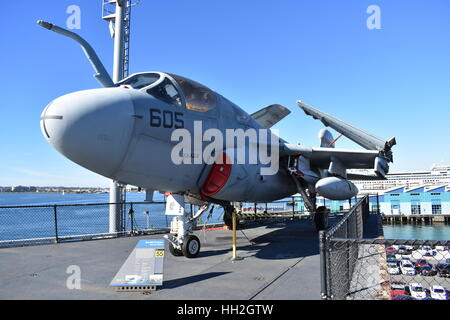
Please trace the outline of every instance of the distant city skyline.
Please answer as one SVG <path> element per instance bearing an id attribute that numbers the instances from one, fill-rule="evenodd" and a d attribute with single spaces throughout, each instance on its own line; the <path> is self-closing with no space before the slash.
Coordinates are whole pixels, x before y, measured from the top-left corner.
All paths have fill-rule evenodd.
<path id="1" fill-rule="evenodd" d="M 293 112 L 275 127 L 283 138 L 291 142 L 318 147 L 317 133 L 324 125 L 306 116 L 294 103 L 300 100 L 384 139 L 396 136 L 398 145 L 393 148 L 394 160 L 390 172 L 429 170 L 433 163 L 450 165 L 448 120 L 450 116 L 450 42 L 446 41 L 450 27 L 450 2 L 443 0 L 427 1 L 421 0 L 375 1 L 357 0 L 335 1 L 241 1 L 233 0 L 221 2 L 204 0 L 159 2 L 143 0 L 133 9 L 131 30 L 130 73 L 159 70 L 180 74 L 204 84 L 228 98 L 250 114 L 267 105 L 279 102 Z M 101 20 L 101 1 L 82 0 L 42 1 L 31 8 L 20 2 L 5 2 L 0 28 L 11 31 L 3 33 L 3 42 L 8 45 L 0 54 L 6 81 L 2 85 L 2 116 L 0 120 L 0 186 L 26 185 L 30 186 L 109 187 L 108 179 L 78 166 L 55 151 L 45 140 L 40 132 L 39 119 L 43 108 L 56 97 L 75 91 L 99 87 L 79 46 L 62 37 L 38 27 L 35 21 L 43 19 L 67 28 L 68 23 L 95 48 L 107 68 L 111 71 L 113 42 L 110 37 L 107 23 Z M 336 143 L 339 148 L 360 148 L 343 137 Z M 74 7 L 80 8 L 80 25 L 70 18 Z M 374 19 L 373 4 L 379 9 L 379 26 Z"/>

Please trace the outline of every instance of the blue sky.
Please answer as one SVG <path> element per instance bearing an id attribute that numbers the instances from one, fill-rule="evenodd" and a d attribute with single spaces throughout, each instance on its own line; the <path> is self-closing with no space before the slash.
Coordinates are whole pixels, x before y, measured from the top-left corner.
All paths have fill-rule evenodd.
<path id="1" fill-rule="evenodd" d="M 427 169 L 434 163 L 444 162 L 450 164 L 449 132 L 450 104 L 450 2 L 446 0 L 411 1 L 319 0 L 312 1 L 288 0 L 275 1 L 237 0 L 218 1 L 204 0 L 179 0 L 165 1 L 143 0 L 132 12 L 131 72 L 158 70 L 177 73 L 201 82 L 228 98 L 250 113 L 270 104 L 279 103 L 289 108 L 293 113 L 277 125 L 282 137 L 292 143 L 318 146 L 317 134 L 322 125 L 303 114 L 294 103 L 298 99 L 386 139 L 396 135 L 398 144 L 394 149 L 395 162 L 390 171 Z M 36 20 L 43 19 L 65 27 L 68 16 L 66 10 L 69 5 L 78 5 L 81 9 L 81 29 L 76 31 L 93 45 L 107 68 L 111 71 L 113 42 L 110 38 L 107 23 L 101 20 L 101 0 L 40 0 L 39 5 L 30 1 L 6 1 L 2 8 L 0 23 L 2 46 L 0 61 L 4 74 L 1 88 L 0 149 L 0 185 L 19 185 L 108 186 L 108 180 L 78 166 L 55 151 L 44 139 L 39 129 L 39 117 L 44 107 L 54 98 L 70 92 L 98 87 L 91 68 L 78 46 L 67 39 L 36 26 Z M 369 30 L 366 26 L 368 5 L 377 4 L 381 10 L 381 30 Z M 347 140 L 340 139 L 337 147 L 359 147 Z"/>

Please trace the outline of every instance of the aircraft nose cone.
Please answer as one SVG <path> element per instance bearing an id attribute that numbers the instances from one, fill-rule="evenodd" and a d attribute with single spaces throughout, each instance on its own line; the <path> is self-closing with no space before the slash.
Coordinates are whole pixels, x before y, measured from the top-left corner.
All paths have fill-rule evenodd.
<path id="1" fill-rule="evenodd" d="M 88 169 L 111 178 L 120 166 L 126 152 L 133 128 L 134 120 L 134 107 L 127 89 L 117 88 L 105 88 L 76 92 L 60 97 L 51 102 L 44 110 L 41 116 L 41 131 L 49 143 L 59 152 L 76 163 Z"/>

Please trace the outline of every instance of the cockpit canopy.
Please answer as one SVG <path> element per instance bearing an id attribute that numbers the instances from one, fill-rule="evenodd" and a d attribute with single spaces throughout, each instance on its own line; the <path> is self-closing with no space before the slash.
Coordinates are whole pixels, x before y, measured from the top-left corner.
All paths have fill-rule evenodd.
<path id="1" fill-rule="evenodd" d="M 134 74 L 118 83 L 118 85 L 123 85 L 130 86 L 135 89 L 143 91 L 164 102 L 179 107 L 185 107 L 189 110 L 201 112 L 207 112 L 215 108 L 217 104 L 217 96 L 212 90 L 194 81 L 174 74 L 170 74 L 155 72 Z"/>

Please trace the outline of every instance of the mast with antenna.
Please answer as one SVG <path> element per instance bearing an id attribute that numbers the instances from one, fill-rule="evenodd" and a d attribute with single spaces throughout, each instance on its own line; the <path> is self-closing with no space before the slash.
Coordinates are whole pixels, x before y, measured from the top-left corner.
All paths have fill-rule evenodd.
<path id="1" fill-rule="evenodd" d="M 130 29 L 131 23 L 131 7 L 137 5 L 140 1 L 132 3 L 132 0 L 103 0 L 102 7 L 103 10 L 102 19 L 108 21 L 111 36 L 114 40 L 114 47 L 113 82 L 116 83 L 127 77 L 129 72 Z M 120 203 L 124 201 L 123 192 L 124 186 L 115 180 L 111 180 L 110 187 L 110 195 L 109 200 L 111 204 L 109 210 L 109 233 L 124 231 L 123 207 Z"/>

